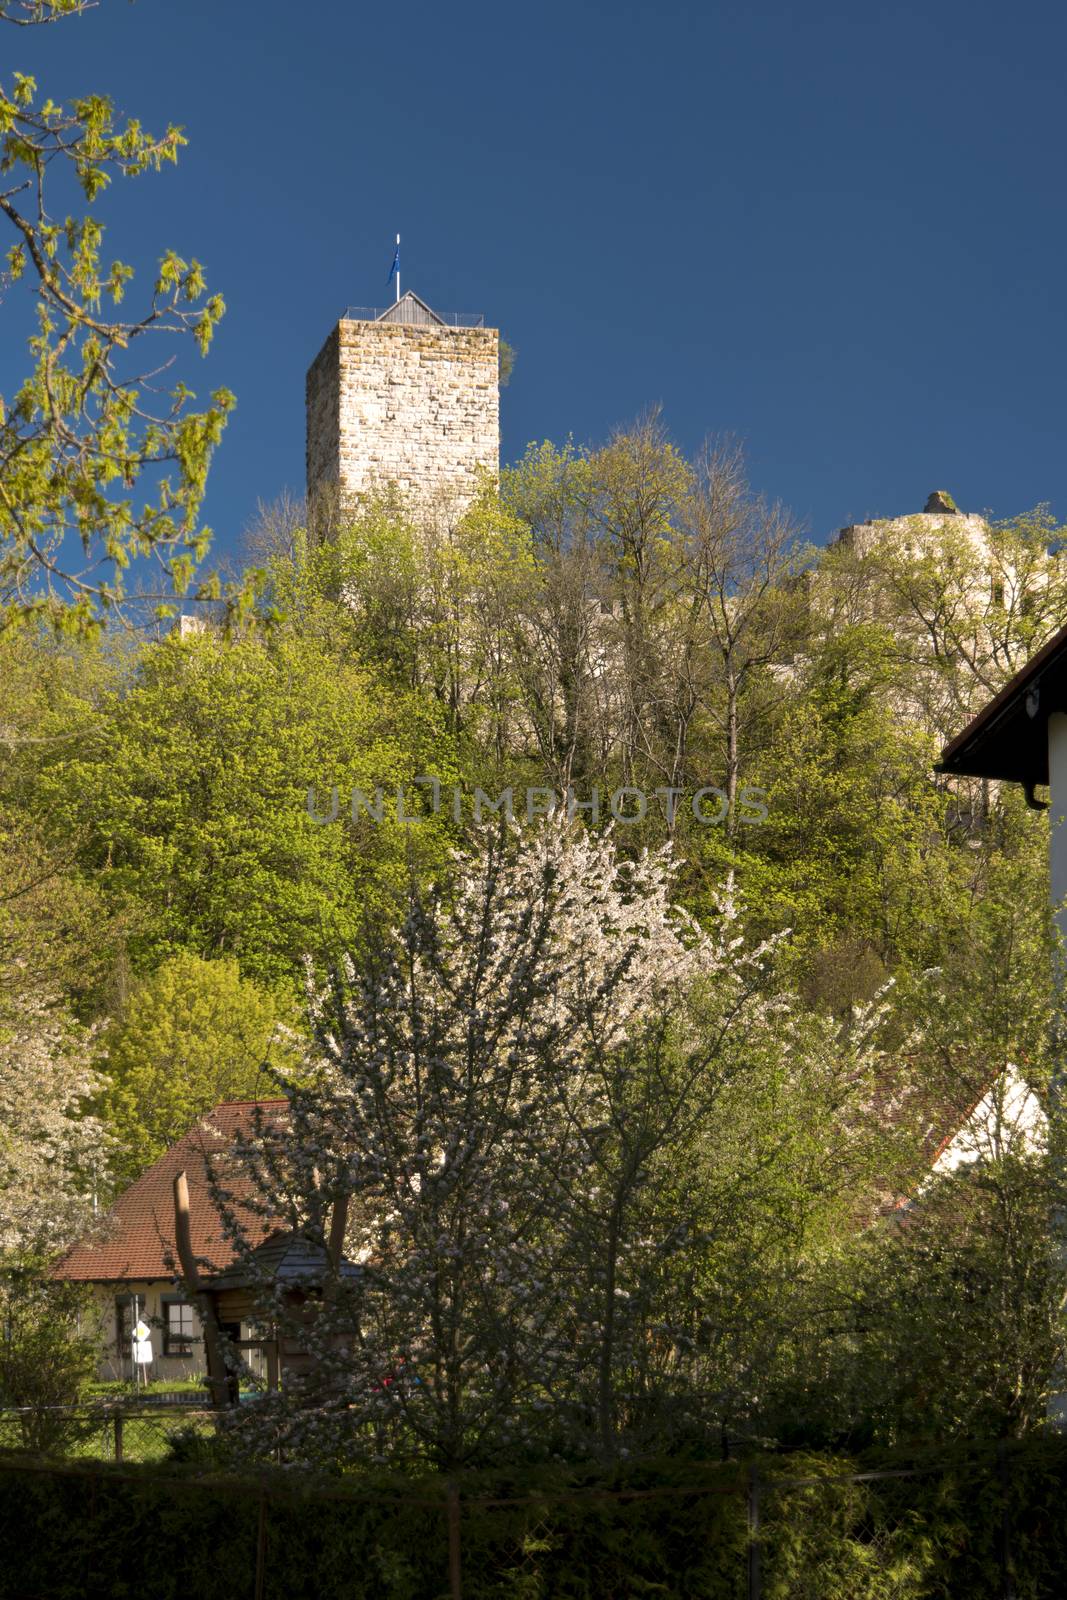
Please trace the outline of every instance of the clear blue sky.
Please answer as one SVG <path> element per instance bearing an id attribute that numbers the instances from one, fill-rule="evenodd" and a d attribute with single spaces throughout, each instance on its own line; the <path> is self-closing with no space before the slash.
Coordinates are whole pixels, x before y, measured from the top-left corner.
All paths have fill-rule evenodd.
<path id="1" fill-rule="evenodd" d="M 213 467 L 206 516 L 229 548 L 261 499 L 303 487 L 303 373 L 345 304 L 385 304 L 393 234 L 402 232 L 403 281 L 440 310 L 483 311 L 518 350 L 515 374 L 503 397 L 503 459 L 514 459 L 532 439 L 596 441 L 655 402 L 687 451 L 710 432 L 731 431 L 746 440 L 754 483 L 787 503 L 817 538 L 847 521 L 918 509 L 931 488 L 947 487 L 964 507 L 1005 516 L 1045 500 L 1067 519 L 1064 359 L 1067 240 L 1064 186 L 1067 13 L 1062 5 L 973 0 L 809 1 L 587 0 L 358 6 L 331 0 L 296 5 L 267 0 L 103 0 L 98 10 L 47 29 L 0 32 L 5 71 L 24 65 L 54 97 L 103 90 L 152 128 L 179 121 L 190 140 L 178 168 L 117 187 L 103 208 L 117 250 L 132 253 L 132 237 L 199 256 L 230 307 L 205 370 L 186 364 L 193 385 L 228 384 L 239 405 Z M 0 388 L 13 375 L 11 343 L 0 358 Z"/>

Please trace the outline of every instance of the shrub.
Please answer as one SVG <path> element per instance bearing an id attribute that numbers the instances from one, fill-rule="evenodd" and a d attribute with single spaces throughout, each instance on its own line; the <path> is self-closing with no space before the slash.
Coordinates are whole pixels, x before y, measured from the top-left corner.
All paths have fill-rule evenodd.
<path id="1" fill-rule="evenodd" d="M 63 1408 L 75 1405 L 95 1369 L 96 1345 L 78 1331 L 79 1313 L 86 1308 L 86 1297 L 81 1287 L 47 1281 L 36 1269 L 8 1270 L 0 1280 L 0 1407 L 18 1410 L 19 1441 L 24 1448 L 52 1454 L 71 1445 L 90 1426 L 65 1414 Z"/>
<path id="2" fill-rule="evenodd" d="M 324 1480 L 280 1471 L 242 1478 L 176 1465 L 125 1468 L 71 1465 L 27 1471 L 0 1469 L 0 1600 L 47 1594 L 51 1600 L 140 1596 L 147 1571 L 159 1600 L 194 1594 L 201 1600 L 227 1600 L 251 1592 L 260 1550 L 266 1600 L 427 1600 L 447 1594 L 446 1483 L 439 1477 L 406 1478 L 366 1473 Z M 1016 1600 L 1035 1600 L 1067 1589 L 1067 1529 L 1060 1511 L 1067 1470 L 1067 1439 L 1038 1436 L 1005 1448 L 857 1458 L 824 1454 L 760 1459 L 764 1600 L 999 1600 L 1010 1584 Z M 746 1591 L 749 1464 L 656 1460 L 605 1468 L 518 1468 L 510 1474 L 468 1474 L 460 1480 L 464 1600 L 591 1600 L 656 1594 L 659 1600 L 735 1600 Z M 857 1479 L 859 1470 L 891 1473 L 888 1477 Z"/>

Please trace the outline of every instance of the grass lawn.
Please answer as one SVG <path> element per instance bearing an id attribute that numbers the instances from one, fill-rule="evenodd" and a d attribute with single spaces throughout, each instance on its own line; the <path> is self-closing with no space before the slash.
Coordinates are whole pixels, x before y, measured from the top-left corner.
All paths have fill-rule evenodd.
<path id="1" fill-rule="evenodd" d="M 82 1397 L 85 1402 L 100 1398 L 117 1400 L 125 1398 L 132 1402 L 145 1396 L 165 1394 L 178 1394 L 189 1395 L 190 1401 L 207 1396 L 206 1382 L 198 1378 L 190 1379 L 158 1380 L 136 1386 L 128 1381 L 93 1381 L 86 1386 Z"/>

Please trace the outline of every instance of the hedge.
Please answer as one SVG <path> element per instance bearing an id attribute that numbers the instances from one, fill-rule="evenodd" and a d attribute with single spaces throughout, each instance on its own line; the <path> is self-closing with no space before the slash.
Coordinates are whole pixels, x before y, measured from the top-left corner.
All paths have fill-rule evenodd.
<path id="1" fill-rule="evenodd" d="M 749 1517 L 756 1471 L 763 1600 L 1004 1600 L 1035 1600 L 1067 1593 L 1067 1522 L 1062 1509 L 1067 1476 L 1067 1439 L 1040 1437 L 1006 1447 L 872 1456 L 794 1455 L 720 1464 L 675 1460 L 631 1463 L 613 1470 L 532 1468 L 467 1475 L 458 1480 L 464 1600 L 595 1600 L 656 1596 L 663 1600 L 744 1600 L 749 1592 Z M 438 1478 L 262 1476 L 234 1478 L 174 1464 L 51 1463 L 8 1457 L 0 1462 L 0 1600 L 144 1600 L 448 1600 L 446 1486 Z"/>

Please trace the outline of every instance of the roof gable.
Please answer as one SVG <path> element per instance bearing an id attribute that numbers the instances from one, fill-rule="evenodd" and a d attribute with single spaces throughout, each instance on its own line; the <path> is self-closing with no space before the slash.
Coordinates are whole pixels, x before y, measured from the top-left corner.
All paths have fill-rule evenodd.
<path id="1" fill-rule="evenodd" d="M 432 310 L 419 296 L 408 289 L 397 302 L 382 313 L 376 320 L 380 322 L 388 322 L 404 324 L 445 326 L 444 319 Z"/>
<path id="2" fill-rule="evenodd" d="M 1008 1066 L 982 1096 L 961 1126 L 942 1142 L 931 1165 L 931 1176 L 941 1176 L 981 1162 L 996 1159 L 1009 1150 L 1025 1155 L 1041 1149 L 1047 1134 L 1047 1115 L 1038 1097 L 1014 1066 Z"/>
<path id="3" fill-rule="evenodd" d="M 77 1242 L 53 1268 L 53 1278 L 84 1282 L 173 1280 L 176 1276 L 175 1261 L 173 1180 L 184 1169 L 188 1180 L 193 1254 L 211 1263 L 214 1272 L 227 1267 L 235 1258 L 234 1246 L 224 1237 L 220 1217 L 210 1198 L 207 1173 L 207 1162 L 231 1148 L 236 1137 L 253 1133 L 257 1109 L 272 1121 L 286 1116 L 286 1100 L 220 1103 L 119 1196 L 103 1220 L 100 1238 Z M 249 1209 L 241 1218 L 251 1237 L 269 1235 L 272 1226 Z M 239 1194 L 240 1184 L 231 1185 Z"/>

